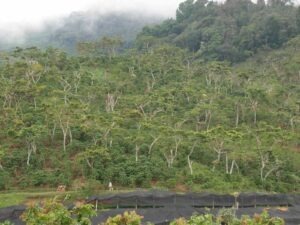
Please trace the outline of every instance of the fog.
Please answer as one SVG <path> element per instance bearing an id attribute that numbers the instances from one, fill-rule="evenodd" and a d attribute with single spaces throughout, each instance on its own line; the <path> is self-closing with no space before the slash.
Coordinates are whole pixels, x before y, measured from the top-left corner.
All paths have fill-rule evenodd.
<path id="1" fill-rule="evenodd" d="M 66 17 L 73 12 L 87 11 L 98 12 L 102 14 L 114 12 L 126 12 L 130 11 L 134 12 L 138 11 L 144 14 L 156 15 L 166 17 L 174 17 L 177 6 L 184 0 L 83 0 L 25 0 L 10 0 L 1 2 L 0 13 L 0 38 L 11 41 L 15 41 L 21 37 L 25 32 L 29 32 L 33 30 L 38 30 L 48 22 L 49 23 L 58 22 L 61 18 Z"/>
<path id="2" fill-rule="evenodd" d="M 166 18 L 174 17 L 176 10 L 181 2 L 186 0 L 6 0 L 1 2 L 0 13 L 0 42 L 22 42 L 22 37 L 27 33 L 40 30 L 48 24 L 59 26 L 60 22 L 67 17 L 73 12 L 88 12 L 91 14 L 104 14 L 120 12 L 130 12 L 133 14 L 138 14 L 156 16 Z M 300 0 L 296 0 L 292 2 L 299 4 Z"/>

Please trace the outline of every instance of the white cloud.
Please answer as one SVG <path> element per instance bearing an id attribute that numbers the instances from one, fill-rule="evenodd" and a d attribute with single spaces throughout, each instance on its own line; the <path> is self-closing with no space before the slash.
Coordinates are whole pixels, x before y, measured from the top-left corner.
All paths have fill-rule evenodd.
<path id="1" fill-rule="evenodd" d="M 1 1 L 0 14 L 0 40 L 9 42 L 22 41 L 23 34 L 31 30 L 36 30 L 43 27 L 45 21 L 54 21 L 66 16 L 75 11 L 94 11 L 104 13 L 123 11 L 134 11 L 138 10 L 140 12 L 161 15 L 168 17 L 174 16 L 177 8 L 180 2 L 185 0 L 4 0 Z"/>
<path id="2" fill-rule="evenodd" d="M 182 0 L 5 0 L 1 2 L 0 13 L 0 25 L 1 27 L 17 23 L 22 24 L 35 26 L 48 19 L 52 19 L 58 17 L 65 16 L 74 11 L 84 11 L 92 8 L 103 12 L 124 10 L 133 9 L 138 9 L 142 11 L 151 11 L 155 13 L 162 14 L 169 16 L 173 16 L 177 7 Z"/>

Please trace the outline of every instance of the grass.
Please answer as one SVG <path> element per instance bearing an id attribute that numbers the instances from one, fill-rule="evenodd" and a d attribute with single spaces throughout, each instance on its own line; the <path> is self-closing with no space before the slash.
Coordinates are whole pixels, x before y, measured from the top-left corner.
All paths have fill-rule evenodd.
<path id="1" fill-rule="evenodd" d="M 68 202 L 73 202 L 77 200 L 78 199 L 83 199 L 90 196 L 94 195 L 111 193 L 111 192 L 103 190 L 95 191 L 88 191 L 88 192 L 83 190 L 77 191 L 68 191 L 60 193 L 54 190 L 45 189 L 43 190 L 38 189 L 35 189 L 31 190 L 23 190 L 25 191 L 14 190 L 7 192 L 0 192 L 0 208 L 12 206 L 16 205 L 20 205 L 28 203 L 56 197 L 60 198 L 62 200 L 68 196 Z M 115 190 L 114 193 L 116 193 L 132 191 L 131 189 L 128 189 L 124 190 Z"/>
<path id="2" fill-rule="evenodd" d="M 24 202 L 26 198 L 26 193 L 0 193 L 0 208 L 2 207 L 6 207 L 14 205 L 18 205 Z"/>
<path id="3" fill-rule="evenodd" d="M 69 192 L 59 193 L 55 191 L 45 191 L 47 192 L 39 191 L 28 191 L 20 192 L 14 191 L 16 192 L 0 192 L 0 208 L 16 205 L 19 205 L 29 203 L 27 202 L 42 200 L 48 198 L 55 198 L 53 197 L 57 196 L 60 198 L 64 198 L 68 195 L 73 196 L 78 196 L 78 193 L 73 192 Z"/>

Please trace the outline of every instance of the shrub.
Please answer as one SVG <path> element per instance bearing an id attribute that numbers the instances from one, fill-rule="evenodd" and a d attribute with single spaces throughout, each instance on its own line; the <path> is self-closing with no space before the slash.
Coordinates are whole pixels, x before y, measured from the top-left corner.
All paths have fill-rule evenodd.
<path id="1" fill-rule="evenodd" d="M 218 213 L 218 219 L 221 223 L 228 224 L 232 224 L 235 220 L 236 218 L 235 214 L 235 210 L 231 208 L 223 208 L 225 209 L 221 209 Z"/>
<path id="2" fill-rule="evenodd" d="M 235 217 L 234 211 L 233 211 L 229 209 L 223 209 L 225 210 L 220 210 L 217 217 L 214 217 L 214 216 L 210 214 L 202 215 L 196 215 L 192 216 L 189 220 L 183 219 L 185 218 L 180 218 L 170 223 L 170 225 L 218 225 L 222 224 L 231 225 L 246 225 L 244 224 L 251 225 L 284 225 L 284 221 L 282 219 L 274 217 L 270 217 L 267 211 L 265 211 L 261 214 L 260 215 L 256 215 L 252 218 L 248 217 L 250 216 L 245 216 L 240 220 Z"/>
<path id="3" fill-rule="evenodd" d="M 70 211 L 61 203 L 57 202 L 55 198 L 54 200 L 49 200 L 41 204 L 36 204 L 30 207 L 23 213 L 21 217 L 24 222 L 28 225 L 91 225 L 90 217 L 94 216 L 96 214 L 94 210 L 92 205 L 84 205 L 77 207 Z"/>
<path id="4" fill-rule="evenodd" d="M 28 225 L 91 225 L 90 217 L 94 216 L 96 214 L 92 205 L 83 205 L 70 211 L 55 200 L 48 201 L 41 205 L 35 205 L 28 208 L 22 216 L 23 221 Z M 236 218 L 234 211 L 227 209 L 220 210 L 220 211 L 216 217 L 211 214 L 199 215 L 194 215 L 189 219 L 181 218 L 177 219 L 170 223 L 170 225 L 245 225 L 285 225 L 284 220 L 276 217 L 270 217 L 267 211 L 265 211 L 259 215 L 256 214 L 252 219 L 248 216 L 244 216 L 240 219 Z M 116 216 L 108 218 L 102 225 L 141 225 L 142 216 L 133 211 L 129 212 L 125 212 Z M 0 225 L 12 225 L 11 223 L 6 221 Z"/>
<path id="5" fill-rule="evenodd" d="M 9 221 L 3 221 L 5 222 L 0 222 L 0 225 L 15 225 Z"/>
<path id="6" fill-rule="evenodd" d="M 257 225 L 284 225 L 285 223 L 283 219 L 276 217 L 270 217 L 267 211 L 266 210 L 261 214 L 259 215 L 257 214 L 256 213 L 252 219 L 248 216 L 243 216 L 239 224 L 244 225 L 242 224 Z"/>
<path id="7" fill-rule="evenodd" d="M 133 211 L 129 212 L 124 212 L 124 214 L 122 215 L 116 215 L 118 216 L 108 218 L 106 222 L 101 224 L 104 225 L 140 225 L 141 223 L 142 216 L 140 216 Z"/>
<path id="8" fill-rule="evenodd" d="M 0 169 L 0 190 L 4 190 L 8 189 L 10 182 L 10 178 L 11 180 L 9 173 L 4 171 L 1 171 Z"/>

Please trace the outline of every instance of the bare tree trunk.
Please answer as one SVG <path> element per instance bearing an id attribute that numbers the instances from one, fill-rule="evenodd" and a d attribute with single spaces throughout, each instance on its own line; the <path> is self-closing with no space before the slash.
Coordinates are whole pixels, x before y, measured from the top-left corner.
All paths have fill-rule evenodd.
<path id="1" fill-rule="evenodd" d="M 66 124 L 63 124 L 62 120 L 61 119 L 60 117 L 60 125 L 63 135 L 63 150 L 66 151 L 66 147 L 67 137 L 68 133 L 69 133 L 70 136 L 69 125 L 69 121 L 67 120 Z M 71 137 L 70 138 L 71 140 Z"/>
<path id="2" fill-rule="evenodd" d="M 71 86 L 68 82 L 67 80 L 63 79 L 61 79 L 61 85 L 63 86 L 64 98 L 63 97 L 64 101 L 64 103 L 66 106 L 69 100 L 67 96 L 69 91 L 70 91 L 72 87 Z"/>
<path id="3" fill-rule="evenodd" d="M 212 170 L 214 171 L 215 169 L 216 164 L 218 164 L 220 162 L 221 158 L 221 154 L 225 152 L 223 152 L 224 141 L 219 141 L 221 142 L 216 141 L 215 143 L 214 150 L 217 154 L 217 158 L 214 162 Z"/>
<path id="4" fill-rule="evenodd" d="M 164 153 L 164 156 L 167 162 L 168 166 L 168 168 L 172 168 L 174 161 L 177 155 L 177 153 L 176 155 L 173 149 L 170 149 L 170 151 L 169 155 L 168 155 Z"/>
<path id="5" fill-rule="evenodd" d="M 209 130 L 211 119 L 211 110 L 206 110 L 205 114 L 205 118 L 206 126 L 207 124 L 206 130 Z"/>
<path id="6" fill-rule="evenodd" d="M 138 162 L 139 156 L 140 147 L 136 144 L 135 147 L 135 161 Z"/>
<path id="7" fill-rule="evenodd" d="M 239 124 L 239 116 L 240 112 L 239 111 L 239 106 L 237 102 L 236 107 L 236 114 L 235 127 L 237 128 Z"/>
<path id="8" fill-rule="evenodd" d="M 36 149 L 37 149 L 36 145 L 34 141 L 26 141 L 27 143 L 27 150 L 28 148 L 27 155 L 27 166 L 30 166 L 30 161 L 32 153 L 36 153 Z"/>
<path id="9" fill-rule="evenodd" d="M 68 127 L 69 139 L 71 145 L 73 141 L 73 139 L 72 132 L 70 127 Z"/>
<path id="10" fill-rule="evenodd" d="M 63 150 L 66 151 L 66 146 L 67 134 L 64 129 L 62 129 L 63 135 Z"/>
<path id="11" fill-rule="evenodd" d="M 279 168 L 276 166 L 275 166 L 269 170 L 265 175 L 263 179 L 263 181 L 266 181 L 267 177 L 269 177 L 269 175 L 273 172 Z"/>
<path id="12" fill-rule="evenodd" d="M 201 120 L 200 122 L 200 116 L 197 116 L 196 119 L 196 131 L 198 132 L 200 129 Z"/>
<path id="13" fill-rule="evenodd" d="M 193 163 L 190 158 L 194 151 L 196 144 L 196 143 L 195 141 L 187 157 L 189 169 L 190 169 L 190 174 L 193 175 L 193 169 L 192 165 Z"/>
<path id="14" fill-rule="evenodd" d="M 110 132 L 115 125 L 115 122 L 112 122 L 111 126 L 106 130 L 103 136 L 103 139 L 105 143 L 106 148 L 108 144 L 107 138 L 108 140 L 108 136 Z"/>
<path id="15" fill-rule="evenodd" d="M 145 119 L 147 119 L 147 115 L 144 109 L 144 107 L 148 105 L 149 103 L 148 101 L 147 103 L 139 104 L 141 105 L 136 105 L 137 108 L 139 108 L 137 109 L 141 111 L 144 118 Z"/>
<path id="16" fill-rule="evenodd" d="M 231 166 L 229 174 L 231 175 L 233 172 L 235 166 L 236 168 L 239 172 L 239 168 L 235 160 L 232 160 Z"/>
<path id="17" fill-rule="evenodd" d="M 54 139 L 56 128 L 56 123 L 54 123 L 54 124 L 51 135 L 51 140 L 54 141 Z"/>
<path id="18" fill-rule="evenodd" d="M 148 154 L 150 155 L 152 151 L 152 149 L 155 144 L 160 138 L 159 136 L 155 138 L 154 139 L 150 145 L 148 149 Z"/>
<path id="19" fill-rule="evenodd" d="M 77 71 L 75 71 L 74 74 L 75 77 L 74 82 L 75 92 L 77 95 L 78 91 L 80 85 L 81 77 L 81 73 Z"/>
<path id="20" fill-rule="evenodd" d="M 35 97 L 33 98 L 34 102 L 34 106 L 35 112 L 37 110 L 37 106 L 36 99 Z"/>
<path id="21" fill-rule="evenodd" d="M 93 142 L 94 146 L 96 146 L 98 142 L 98 140 L 94 135 L 93 138 Z"/>
<path id="22" fill-rule="evenodd" d="M 251 100 L 251 108 L 254 114 L 254 120 L 253 118 L 254 126 L 257 122 L 257 112 L 258 102 L 255 100 Z"/>
<path id="23" fill-rule="evenodd" d="M 290 125 L 293 132 L 294 130 L 294 119 L 295 118 L 291 117 L 290 121 Z"/>
<path id="24" fill-rule="evenodd" d="M 150 117 L 149 117 L 151 121 L 158 113 L 163 112 L 163 110 L 158 108 L 159 109 L 154 110 L 151 114 L 150 112 Z"/>
<path id="25" fill-rule="evenodd" d="M 264 155 L 260 150 L 260 159 L 261 163 L 260 172 L 260 177 L 262 182 L 265 182 L 267 178 L 271 175 L 271 173 L 279 169 L 279 163 L 277 161 L 270 165 L 269 159 L 269 155 L 267 154 Z M 269 169 L 266 173 L 265 170 L 268 165 Z"/>
<path id="26" fill-rule="evenodd" d="M 30 160 L 32 152 L 33 151 L 29 148 L 28 147 L 27 156 L 27 166 L 30 166 Z"/>
<path id="27" fill-rule="evenodd" d="M 226 170 L 226 174 L 229 174 L 229 170 L 228 161 L 228 155 L 226 151 L 225 154 L 225 164 Z"/>
<path id="28" fill-rule="evenodd" d="M 260 160 L 261 164 L 260 171 L 260 179 L 263 183 L 264 181 L 264 175 L 263 177 L 265 166 L 266 168 L 266 163 L 264 158 L 263 157 L 262 153 L 260 153 Z"/>
<path id="29" fill-rule="evenodd" d="M 114 95 L 113 95 L 109 93 L 108 92 L 106 99 L 106 111 L 109 112 L 113 112 L 116 105 L 117 105 L 119 97 L 114 97 Z"/>
<path id="30" fill-rule="evenodd" d="M 168 164 L 169 169 L 170 168 L 172 167 L 175 160 L 177 156 L 179 146 L 181 142 L 181 138 L 177 137 L 175 137 L 175 151 L 174 149 L 170 149 L 169 155 L 168 155 L 164 153 L 165 158 Z"/>
<path id="31" fill-rule="evenodd" d="M 86 158 L 87 165 L 92 169 L 93 169 L 93 165 L 92 164 L 89 160 L 90 159 Z"/>
<path id="32" fill-rule="evenodd" d="M 206 82 L 207 86 L 211 86 L 212 81 L 212 77 L 211 73 L 206 74 L 206 75 L 205 79 L 206 77 Z"/>

